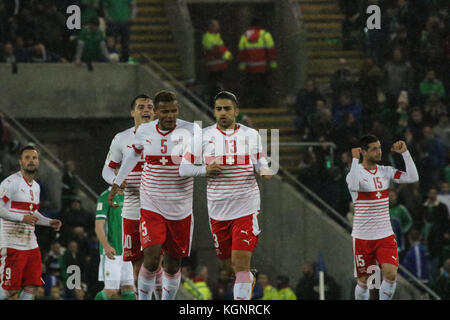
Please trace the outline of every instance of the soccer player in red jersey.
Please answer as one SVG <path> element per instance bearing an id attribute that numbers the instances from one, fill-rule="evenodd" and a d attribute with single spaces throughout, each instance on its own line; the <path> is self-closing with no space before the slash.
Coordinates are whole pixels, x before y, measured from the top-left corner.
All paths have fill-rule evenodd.
<path id="1" fill-rule="evenodd" d="M 192 212 L 193 198 L 193 178 L 181 177 L 177 171 L 181 161 L 183 141 L 191 139 L 194 132 L 194 124 L 189 122 L 178 119 L 179 106 L 175 93 L 168 91 L 161 91 L 154 97 L 155 109 L 158 120 L 140 125 L 136 132 L 135 141 L 130 150 L 124 158 L 108 198 L 109 203 L 113 206 L 112 200 L 122 182 L 139 160 L 143 152 L 146 163 L 142 172 L 140 188 L 140 204 L 141 208 L 140 225 L 140 238 L 144 256 L 144 261 L 139 273 L 138 282 L 138 288 L 139 300 L 147 300 L 155 289 L 155 278 L 159 270 L 160 257 L 163 252 L 162 300 L 168 300 L 175 299 L 180 283 L 181 275 L 180 270 L 182 258 L 190 255 L 193 227 L 193 216 Z"/>
<path id="2" fill-rule="evenodd" d="M 39 165 L 39 157 L 38 152 L 33 146 L 26 146 L 20 151 L 19 162 L 21 170 L 5 179 L 0 185 L 0 206 L 8 210 L 8 214 L 2 216 L 0 231 L 0 300 L 7 299 L 22 289 L 19 300 L 32 300 L 36 287 L 44 285 L 41 277 L 41 255 L 34 230 L 34 224 L 52 227 L 55 232 L 59 230 L 62 224 L 60 220 L 46 218 L 38 212 L 39 207 L 40 187 L 34 179 L 37 173 Z"/>
<path id="3" fill-rule="evenodd" d="M 383 166 L 378 164 L 381 160 L 382 153 L 380 141 L 374 135 L 366 135 L 359 140 L 360 147 L 352 149 L 353 160 L 351 169 L 346 178 L 348 186 L 354 205 L 355 210 L 352 234 L 354 251 L 355 273 L 357 284 L 355 288 L 355 300 L 368 300 L 370 296 L 367 281 L 376 264 L 381 265 L 383 280 L 379 289 L 380 300 L 391 300 L 395 292 L 398 264 L 398 255 L 397 244 L 390 220 L 389 209 L 389 190 L 391 182 L 398 183 L 416 183 L 419 179 L 416 167 L 404 141 L 398 141 L 393 144 L 391 150 L 402 155 L 405 163 L 406 172 L 398 170 L 390 166 Z M 358 162 L 362 156 L 362 163 Z"/>
<path id="4" fill-rule="evenodd" d="M 195 165 L 195 159 L 190 152 L 193 148 L 188 145 L 180 170 L 180 176 L 207 176 L 207 190 L 208 212 L 210 219 L 210 224 L 216 253 L 224 269 L 235 274 L 234 295 L 234 300 L 250 300 L 255 280 L 250 268 L 252 253 L 257 244 L 260 231 L 257 218 L 260 211 L 260 192 L 253 170 L 266 178 L 271 178 L 272 174 L 264 155 L 260 136 L 257 131 L 236 122 L 236 118 L 239 113 L 238 101 L 234 94 L 223 90 L 215 98 L 214 115 L 217 123 L 202 130 L 202 149 L 203 165 Z"/>
<path id="5" fill-rule="evenodd" d="M 139 226 L 140 212 L 140 195 L 139 191 L 141 176 L 145 161 L 141 153 L 141 157 L 133 169 L 123 183 L 124 191 L 124 202 L 122 211 L 123 227 L 123 260 L 132 262 L 136 283 L 138 278 L 138 274 L 143 261 L 143 257 L 141 247 Z M 153 121 L 155 116 L 154 111 L 154 105 L 150 96 L 144 94 L 140 94 L 133 99 L 130 106 L 130 114 L 134 121 L 134 126 L 116 134 L 111 144 L 102 172 L 102 176 L 107 183 L 112 185 L 116 178 L 115 170 L 121 164 L 127 149 L 131 149 L 135 139 L 136 131 L 141 124 Z M 158 274 L 156 281 L 158 289 L 161 283 L 161 274 Z M 154 292 L 159 294 L 160 289 Z"/>

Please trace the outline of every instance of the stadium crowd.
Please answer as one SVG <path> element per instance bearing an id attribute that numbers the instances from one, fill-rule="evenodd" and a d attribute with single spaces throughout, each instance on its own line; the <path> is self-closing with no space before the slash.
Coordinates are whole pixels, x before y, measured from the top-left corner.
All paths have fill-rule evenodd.
<path id="1" fill-rule="evenodd" d="M 330 141 L 336 144 L 334 166 L 330 166 L 328 149 L 317 148 L 305 150 L 299 165 L 299 180 L 319 195 L 352 223 L 353 211 L 350 195 L 347 190 L 346 176 L 350 169 L 352 160 L 351 150 L 363 133 L 372 133 L 381 140 L 383 154 L 382 163 L 404 170 L 402 158 L 389 152 L 394 141 L 402 140 L 406 142 L 419 171 L 420 181 L 416 184 L 405 186 L 394 185 L 390 194 L 391 218 L 399 246 L 401 262 L 417 277 L 430 285 L 440 294 L 448 298 L 448 271 L 450 260 L 450 160 L 449 92 L 450 88 L 450 7 L 447 1 L 360 1 L 339 1 L 345 16 L 342 27 L 344 35 L 343 50 L 359 49 L 366 55 L 358 72 L 353 72 L 345 58 L 339 58 L 334 74 L 330 78 L 330 93 L 322 92 L 311 78 L 299 92 L 294 106 L 296 113 L 295 123 L 302 141 Z M 371 4 L 381 5 L 382 13 L 382 29 L 364 31 L 366 7 Z"/>
<path id="2" fill-rule="evenodd" d="M 131 0 L 115 1 L 105 0 L 6 0 L 0 3 L 0 62 L 18 63 L 23 62 L 83 62 L 101 62 L 116 61 L 127 62 L 129 58 L 130 23 L 136 14 L 135 2 Z M 69 29 L 65 24 L 69 16 L 66 12 L 70 5 L 78 5 L 81 10 L 81 29 Z M 116 47 L 116 43 L 120 39 L 121 49 L 120 55 Z"/>

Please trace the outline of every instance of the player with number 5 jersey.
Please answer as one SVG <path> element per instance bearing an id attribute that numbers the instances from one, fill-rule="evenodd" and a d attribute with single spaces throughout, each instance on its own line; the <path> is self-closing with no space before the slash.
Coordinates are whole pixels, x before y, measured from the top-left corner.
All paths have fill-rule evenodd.
<path id="1" fill-rule="evenodd" d="M 168 91 L 162 91 L 157 93 L 154 100 L 156 113 L 158 120 L 141 125 L 137 131 L 133 147 L 125 157 L 107 201 L 113 206 L 112 200 L 122 182 L 139 160 L 142 153 L 146 162 L 141 176 L 140 193 L 141 216 L 140 221 L 141 242 L 144 254 L 144 261 L 139 273 L 138 284 L 139 300 L 147 300 L 155 289 L 155 278 L 159 270 L 158 265 L 163 252 L 162 300 L 174 300 L 179 287 L 181 276 L 180 270 L 182 257 L 190 255 L 193 230 L 193 178 L 180 176 L 178 170 L 182 155 L 184 141 L 193 138 L 195 124 L 178 119 L 179 107 L 175 93 Z M 200 126 L 197 131 L 201 132 Z"/>
<path id="2" fill-rule="evenodd" d="M 377 137 L 369 134 L 360 139 L 359 147 L 351 149 L 353 158 L 351 169 L 346 178 L 348 186 L 354 205 L 354 214 L 352 235 L 354 252 L 355 274 L 358 280 L 355 289 L 355 300 L 369 300 L 369 294 L 367 280 L 371 273 L 372 268 L 378 263 L 381 267 L 384 278 L 380 288 L 380 300 L 391 300 L 395 291 L 398 265 L 398 251 L 394 233 L 391 225 L 389 211 L 389 189 L 392 183 L 413 183 L 419 180 L 417 169 L 404 141 L 399 141 L 394 144 L 391 150 L 402 155 L 405 165 L 406 171 L 401 171 L 389 166 L 383 166 L 378 164 L 381 160 L 381 144 Z M 358 162 L 362 155 L 362 163 Z"/>

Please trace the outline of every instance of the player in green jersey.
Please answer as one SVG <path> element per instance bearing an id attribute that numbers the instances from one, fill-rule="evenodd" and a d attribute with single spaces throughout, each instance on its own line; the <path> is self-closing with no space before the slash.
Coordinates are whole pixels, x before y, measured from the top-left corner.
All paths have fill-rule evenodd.
<path id="1" fill-rule="evenodd" d="M 104 282 L 104 289 L 96 295 L 95 300 L 107 300 L 111 299 L 136 300 L 134 282 L 133 269 L 131 261 L 123 261 L 122 254 L 123 249 L 122 236 L 122 219 L 121 214 L 124 198 L 123 189 L 115 196 L 114 201 L 120 207 L 114 208 L 109 205 L 108 200 L 107 201 L 110 188 L 102 193 L 98 198 L 95 225 L 95 230 L 100 243 L 99 248 L 100 255 L 99 276 L 99 280 Z"/>

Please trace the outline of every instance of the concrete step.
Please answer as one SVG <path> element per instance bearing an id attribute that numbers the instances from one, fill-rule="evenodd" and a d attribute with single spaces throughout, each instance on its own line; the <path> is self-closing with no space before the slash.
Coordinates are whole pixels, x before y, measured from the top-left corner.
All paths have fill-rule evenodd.
<path id="1" fill-rule="evenodd" d="M 133 25 L 132 28 L 132 33 L 137 33 L 141 32 L 150 33 L 169 32 L 171 33 L 171 30 L 169 25 L 163 24 L 165 25 Z"/>
<path id="2" fill-rule="evenodd" d="M 135 50 L 149 51 L 152 50 L 163 50 L 170 51 L 175 50 L 176 52 L 176 47 L 174 43 L 170 43 L 158 42 L 156 43 L 132 43 L 131 47 Z"/>
<path id="3" fill-rule="evenodd" d="M 342 38 L 342 34 L 341 31 L 335 31 L 319 31 L 307 32 L 307 40 L 316 39 L 340 39 Z"/>
<path id="4" fill-rule="evenodd" d="M 291 126 L 293 121 L 293 117 L 291 116 L 279 116 L 275 117 L 262 117 L 252 118 L 252 122 L 256 125 L 254 126 L 263 127 L 271 127 L 276 126 L 273 128 L 277 128 L 277 126 L 281 126 L 282 124 Z"/>
<path id="5" fill-rule="evenodd" d="M 359 51 L 355 50 L 350 50 L 346 51 L 342 50 L 327 50 L 329 51 L 321 50 L 314 50 L 310 49 L 307 55 L 309 59 L 316 58 L 314 59 L 319 59 L 338 58 L 343 57 L 347 59 L 361 59 L 365 56 Z"/>
<path id="6" fill-rule="evenodd" d="M 339 22 L 305 22 L 305 27 L 307 31 L 308 32 L 324 30 L 330 30 L 337 31 L 341 30 L 341 23 Z"/>
<path id="7" fill-rule="evenodd" d="M 134 20 L 133 19 L 133 23 L 134 25 L 143 24 L 168 24 L 169 22 L 168 18 L 165 16 L 153 16 L 145 14 L 138 14 Z"/>
<path id="8" fill-rule="evenodd" d="M 310 13 L 302 15 L 305 22 L 342 22 L 342 20 L 346 17 L 342 14 L 336 13 Z"/>
<path id="9" fill-rule="evenodd" d="M 160 41 L 172 42 L 173 40 L 173 35 L 170 33 L 159 33 L 155 34 L 132 34 L 131 37 L 131 41 L 135 42 Z"/>
<path id="10" fill-rule="evenodd" d="M 309 1 L 311 2 L 303 1 L 298 1 L 301 11 L 303 15 L 306 15 L 310 13 L 340 13 L 341 11 L 337 3 L 337 1 L 325 2 L 321 3 L 318 1 Z"/>

